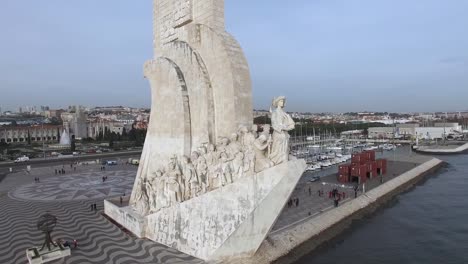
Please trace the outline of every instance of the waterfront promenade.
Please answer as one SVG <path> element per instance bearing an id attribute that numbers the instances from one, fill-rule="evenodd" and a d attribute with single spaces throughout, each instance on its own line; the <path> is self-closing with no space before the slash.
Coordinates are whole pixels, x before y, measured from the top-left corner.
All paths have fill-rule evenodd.
<path id="1" fill-rule="evenodd" d="M 72 249 L 72 255 L 60 263 L 202 263 L 202 261 L 177 251 L 144 239 L 139 239 L 119 228 L 102 215 L 103 198 L 130 195 L 136 173 L 137 167 L 123 164 L 115 166 L 107 166 L 104 172 L 99 164 L 89 165 L 77 165 L 76 170 L 68 164 L 34 168 L 29 173 L 23 168 L 5 177 L 0 184 L 0 206 L 4 210 L 0 217 L 3 224 L 0 228 L 0 232 L 5 235 L 0 238 L 0 263 L 22 263 L 26 261 L 24 249 L 42 244 L 42 235 L 35 227 L 36 219 L 46 211 L 58 216 L 58 225 L 53 234 L 54 240 L 59 238 L 70 241 L 76 238 L 79 245 L 77 249 Z M 328 212 L 334 211 L 333 200 L 328 197 L 328 192 L 337 185 L 335 173 L 338 168 L 334 167 L 318 172 L 304 174 L 291 197 L 293 199 L 299 199 L 299 205 L 284 208 L 266 241 L 311 219 L 314 221 Z M 430 159 L 426 156 L 411 154 L 405 147 L 395 153 L 389 152 L 378 154 L 378 158 L 389 157 L 388 172 L 384 179 L 386 182 L 399 175 Z M 349 188 L 338 187 L 339 191 L 346 193 L 345 200 L 340 202 L 339 208 L 354 200 L 354 191 Z M 378 177 L 366 184 L 367 193 L 381 184 Z M 309 182 L 310 178 L 317 175 L 323 176 L 319 182 Z M 65 175 L 55 175 L 55 169 L 65 168 Z M 97 212 L 90 210 L 90 204 L 97 203 Z M 318 197 L 318 190 L 323 190 L 324 196 Z M 33 182 L 35 177 L 40 177 L 40 183 Z M 108 176 L 107 182 L 102 182 L 102 176 Z M 365 195 L 361 189 L 358 193 L 359 197 Z"/>

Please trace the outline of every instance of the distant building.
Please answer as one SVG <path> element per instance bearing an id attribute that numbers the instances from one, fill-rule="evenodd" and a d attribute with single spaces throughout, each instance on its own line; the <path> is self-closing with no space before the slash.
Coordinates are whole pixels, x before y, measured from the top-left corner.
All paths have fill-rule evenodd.
<path id="1" fill-rule="evenodd" d="M 85 113 L 83 108 L 79 106 L 72 108 L 76 111 L 72 112 L 64 113 L 61 114 L 61 118 L 63 121 L 63 126 L 67 129 L 70 136 L 72 138 L 80 139 L 88 137 L 86 120 L 87 122 L 87 117 Z"/>
<path id="2" fill-rule="evenodd" d="M 456 123 L 437 123 L 432 127 L 421 127 L 417 124 L 398 124 L 394 127 L 374 127 L 368 129 L 368 137 L 372 139 L 380 139 L 403 138 L 412 138 L 417 137 L 423 139 L 441 139 L 448 136 L 450 134 L 457 134 L 462 132 L 461 126 Z"/>
<path id="3" fill-rule="evenodd" d="M 58 141 L 60 135 L 60 131 L 62 131 L 63 127 L 59 125 L 36 125 L 32 126 L 14 126 L 4 127 L 0 128 L 0 142 L 12 143 L 21 142 L 28 142 L 28 134 L 32 142 L 49 142 Z"/>
<path id="4" fill-rule="evenodd" d="M 49 110 L 51 109 L 44 111 L 44 116 L 47 118 L 61 118 L 61 114 L 65 112 L 66 111 L 61 109 L 55 110 Z"/>

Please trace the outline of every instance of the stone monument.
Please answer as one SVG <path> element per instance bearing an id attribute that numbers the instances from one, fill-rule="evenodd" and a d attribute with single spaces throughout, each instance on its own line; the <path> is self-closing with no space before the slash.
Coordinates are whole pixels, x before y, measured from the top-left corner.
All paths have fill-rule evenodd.
<path id="1" fill-rule="evenodd" d="M 218 261 L 233 258 L 250 256 L 254 254 L 271 229 L 305 169 L 305 161 L 289 158 L 289 131 L 294 128 L 294 122 L 284 110 L 285 97 L 278 97 L 273 102 L 272 119 L 274 132 L 272 136 L 267 132 L 258 136 L 253 126 L 252 91 L 248 65 L 242 50 L 236 40 L 224 30 L 224 0 L 154 0 L 154 48 L 155 58 L 145 63 L 144 74 L 150 83 L 152 91 L 152 104 L 151 117 L 137 175 L 128 206 L 120 207 L 118 201 L 111 200 L 105 201 L 105 213 L 139 237 L 144 237 L 205 260 Z"/>
<path id="2" fill-rule="evenodd" d="M 40 249 L 36 247 L 27 249 L 26 253 L 29 264 L 38 264 L 45 263 L 64 258 L 71 254 L 69 247 L 64 247 L 61 242 L 54 242 L 52 238 L 51 233 L 55 227 L 57 223 L 57 218 L 49 213 L 46 213 L 41 216 L 37 222 L 37 229 L 42 232 L 43 232 L 45 237 L 43 245 Z"/>

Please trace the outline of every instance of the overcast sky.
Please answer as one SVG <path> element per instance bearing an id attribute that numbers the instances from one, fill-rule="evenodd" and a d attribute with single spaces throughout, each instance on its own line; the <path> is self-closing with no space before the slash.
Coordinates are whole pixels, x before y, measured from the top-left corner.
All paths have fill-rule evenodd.
<path id="1" fill-rule="evenodd" d="M 295 0 L 225 0 L 227 30 L 240 42 L 247 56 L 253 81 L 254 108 L 267 109 L 274 95 L 288 96 L 287 109 L 291 111 L 333 112 L 350 111 L 455 111 L 468 109 L 468 0 Z M 142 75 L 143 62 L 152 57 L 152 0 L 21 0 L 0 0 L 0 107 L 14 109 L 20 105 L 48 105 L 55 107 L 77 104 L 90 106 L 107 105 L 149 106 L 150 87 Z"/>

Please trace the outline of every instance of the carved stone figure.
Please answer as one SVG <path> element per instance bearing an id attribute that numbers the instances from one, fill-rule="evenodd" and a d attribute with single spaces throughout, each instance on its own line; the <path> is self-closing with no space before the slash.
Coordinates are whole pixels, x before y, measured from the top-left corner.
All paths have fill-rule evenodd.
<path id="1" fill-rule="evenodd" d="M 207 167 L 207 173 L 206 178 L 208 190 L 209 191 L 213 189 L 213 183 L 214 179 L 216 176 L 216 171 L 219 159 L 219 156 L 213 144 L 208 144 L 208 151 L 206 155 L 205 154 L 205 159 Z"/>
<path id="2" fill-rule="evenodd" d="M 177 159 L 176 157 L 172 157 L 167 169 L 166 174 L 167 179 L 166 180 L 166 191 L 168 195 L 170 205 L 175 205 L 173 204 L 179 203 L 183 201 L 182 196 L 182 191 L 183 185 L 182 187 L 181 173 L 177 165 Z"/>
<path id="3" fill-rule="evenodd" d="M 156 176 L 153 180 L 153 187 L 156 191 L 155 197 L 156 197 L 156 204 L 155 208 L 151 208 L 151 212 L 156 212 L 162 208 L 165 208 L 169 206 L 168 201 L 168 199 L 166 193 L 166 180 L 164 176 L 164 174 L 161 170 L 157 170 L 155 174 Z"/>
<path id="4" fill-rule="evenodd" d="M 241 142 L 244 154 L 244 163 L 243 165 L 244 169 L 244 173 L 247 175 L 251 175 L 254 173 L 255 153 L 253 149 L 255 138 L 254 134 L 252 132 L 248 131 L 247 127 L 243 126 L 244 127 L 241 127 L 239 131 L 241 134 Z"/>
<path id="5" fill-rule="evenodd" d="M 255 172 L 260 172 L 264 170 L 273 166 L 274 164 L 271 160 L 267 158 L 266 153 L 266 151 L 270 143 L 267 139 L 266 135 L 262 134 L 256 139 L 254 143 L 255 155 Z"/>
<path id="6" fill-rule="evenodd" d="M 147 213 L 149 210 L 149 198 L 146 187 L 146 179 L 144 179 L 139 181 L 139 187 L 135 196 L 136 205 L 135 207 L 136 211 L 143 215 Z"/>
<path id="7" fill-rule="evenodd" d="M 272 116 L 271 118 L 273 131 L 271 151 L 269 157 L 273 162 L 276 165 L 289 161 L 289 135 L 288 131 L 293 130 L 295 126 L 294 122 L 290 115 L 286 113 L 283 109 L 285 105 L 286 100 L 284 96 L 281 96 L 274 99 L 272 105 L 274 109 L 272 111 Z"/>
<path id="8" fill-rule="evenodd" d="M 244 176 L 244 153 L 242 152 L 238 152 L 235 156 L 231 163 L 232 165 L 232 175 L 233 181 L 234 181 Z"/>
<path id="9" fill-rule="evenodd" d="M 233 159 L 237 153 L 241 151 L 242 147 L 240 142 L 238 141 L 238 137 L 239 138 L 237 133 L 233 133 L 230 138 L 230 142 L 228 146 L 228 155 Z"/>
<path id="10" fill-rule="evenodd" d="M 224 153 L 221 153 L 221 158 L 222 166 L 221 164 L 222 174 L 221 182 L 222 186 L 223 186 L 227 185 L 233 182 L 232 175 L 233 170 L 232 169 L 230 160 L 226 152 L 222 152 Z"/>
<path id="11" fill-rule="evenodd" d="M 181 160 L 182 171 L 184 184 L 184 190 L 182 194 L 184 198 L 184 200 L 187 200 L 194 196 L 191 193 L 192 189 L 193 189 L 191 185 L 192 183 L 192 178 L 197 178 L 196 173 L 196 171 L 193 165 L 187 156 L 183 156 Z M 195 181 L 198 185 L 198 179 L 195 179 L 194 183 Z"/>
<path id="12" fill-rule="evenodd" d="M 194 151 L 191 156 L 192 163 L 195 169 L 198 183 L 199 184 L 200 192 L 205 193 L 207 189 L 206 182 L 205 183 L 207 171 L 207 167 L 205 158 L 201 156 L 198 152 Z"/>

